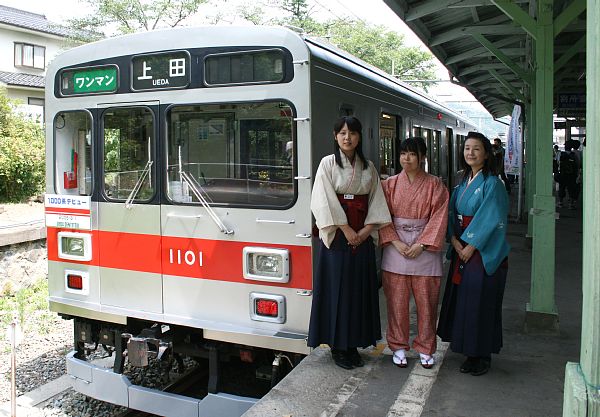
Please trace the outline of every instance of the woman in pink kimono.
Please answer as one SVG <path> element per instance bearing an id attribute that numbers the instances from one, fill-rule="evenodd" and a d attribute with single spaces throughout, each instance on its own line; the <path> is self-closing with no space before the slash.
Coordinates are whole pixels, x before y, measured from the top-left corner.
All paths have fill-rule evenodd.
<path id="1" fill-rule="evenodd" d="M 440 179 L 423 171 L 423 164 L 427 150 L 423 138 L 417 137 L 404 140 L 400 145 L 400 163 L 403 169 L 401 173 L 391 177 L 382 183 L 384 192 L 394 223 L 379 230 L 380 242 L 384 247 L 382 263 L 384 292 L 386 297 L 388 318 L 387 339 L 388 345 L 393 352 L 393 363 L 402 368 L 407 367 L 406 352 L 409 348 L 409 303 L 411 291 L 414 297 L 417 310 L 417 320 L 418 334 L 413 342 L 413 347 L 420 355 L 420 361 L 423 368 L 430 369 L 434 364 L 433 354 L 436 349 L 436 330 L 437 308 L 442 270 L 442 253 L 447 225 L 448 191 Z"/>

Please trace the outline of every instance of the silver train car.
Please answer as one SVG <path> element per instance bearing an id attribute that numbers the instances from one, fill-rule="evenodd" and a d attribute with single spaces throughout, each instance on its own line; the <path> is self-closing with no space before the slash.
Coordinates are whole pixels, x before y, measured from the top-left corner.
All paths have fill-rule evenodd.
<path id="1" fill-rule="evenodd" d="M 287 366 L 297 363 L 308 351 L 306 339 L 311 306 L 313 260 L 318 241 L 311 234 L 313 223 L 309 206 L 313 175 L 321 158 L 333 150 L 333 123 L 340 115 L 356 115 L 364 125 L 363 150 L 385 177 L 399 172 L 398 142 L 405 137 L 418 134 L 428 140 L 428 171 L 443 178 L 450 187 L 458 159 L 458 149 L 468 130 L 474 130 L 469 121 L 425 95 L 327 43 L 284 28 L 258 27 L 197 27 L 142 33 L 109 39 L 68 50 L 52 61 L 47 72 L 46 98 L 47 178 L 46 211 L 50 309 L 74 321 L 74 351 L 67 356 L 67 367 L 74 389 L 91 397 L 159 415 L 194 416 L 239 415 L 255 401 L 251 395 L 226 393 L 221 369 L 225 362 L 254 366 L 254 371 L 274 384 Z M 133 385 L 123 372 L 125 365 L 144 366 L 153 360 L 182 363 L 182 355 L 203 359 L 209 370 L 204 394 L 198 399 Z M 90 352 L 100 345 L 115 357 L 111 370 L 90 362 Z"/>

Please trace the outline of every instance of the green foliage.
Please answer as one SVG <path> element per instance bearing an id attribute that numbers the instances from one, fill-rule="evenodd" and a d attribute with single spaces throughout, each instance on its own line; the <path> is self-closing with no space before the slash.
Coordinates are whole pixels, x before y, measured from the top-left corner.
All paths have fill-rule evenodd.
<path id="1" fill-rule="evenodd" d="M 22 201 L 44 190 L 45 176 L 45 153 L 44 134 L 42 128 L 37 124 L 24 118 L 13 111 L 10 100 L 0 91 L 0 202 L 17 202 Z"/>
<path id="2" fill-rule="evenodd" d="M 0 299 L 0 320 L 4 329 L 11 321 L 15 313 L 19 323 L 23 328 L 28 318 L 34 313 L 38 311 L 46 311 L 48 308 L 48 282 L 44 276 L 31 286 L 20 290 L 13 294 L 4 294 Z"/>
<path id="3" fill-rule="evenodd" d="M 341 49 L 386 72 L 394 75 L 401 80 L 431 80 L 435 78 L 435 65 L 431 54 L 416 47 L 405 47 L 403 36 L 380 25 L 372 25 L 359 20 L 350 20 L 346 18 L 331 19 L 324 22 L 317 21 L 311 15 L 311 9 L 306 0 L 275 0 L 271 3 L 285 14 L 281 17 L 273 20 L 264 20 L 265 13 L 257 6 L 241 11 L 241 16 L 256 24 L 274 24 L 294 26 L 300 28 L 307 34 L 328 39 L 333 44 Z M 410 83 L 426 90 L 432 83 Z"/>
<path id="4" fill-rule="evenodd" d="M 186 19 L 197 12 L 199 6 L 209 0 L 85 0 L 81 0 L 88 5 L 90 11 L 88 15 L 81 18 L 69 19 L 69 25 L 72 29 L 81 33 L 89 32 L 88 41 L 97 40 L 103 37 L 178 26 Z M 88 31 L 94 30 L 95 34 Z"/>

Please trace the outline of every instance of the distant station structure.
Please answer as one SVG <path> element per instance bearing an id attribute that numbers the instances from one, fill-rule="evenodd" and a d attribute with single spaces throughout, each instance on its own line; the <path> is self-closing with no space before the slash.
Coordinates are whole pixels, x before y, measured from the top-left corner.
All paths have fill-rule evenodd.
<path id="1" fill-rule="evenodd" d="M 598 93 L 600 74 L 596 66 L 600 59 L 599 42 L 586 42 L 587 38 L 594 40 L 599 36 L 600 1 L 594 0 L 557 0 L 384 0 L 387 5 L 405 22 L 447 68 L 452 80 L 469 90 L 495 118 L 510 115 L 516 106 L 520 107 L 526 168 L 525 173 L 526 193 L 524 209 L 528 217 L 528 237 L 532 239 L 532 262 L 530 299 L 525 308 L 525 325 L 528 331 L 559 331 L 559 315 L 555 301 L 555 199 L 552 193 L 553 184 L 552 171 L 553 115 L 564 117 L 567 141 L 572 126 L 585 127 L 585 136 L 576 138 L 583 142 L 588 135 L 592 139 L 585 142 L 584 181 L 583 298 L 581 356 L 579 364 L 567 363 L 566 372 L 563 416 L 600 416 L 600 302 L 600 268 L 598 257 L 600 243 L 595 236 L 600 230 L 600 183 L 598 169 L 600 154 L 596 138 L 600 132 L 600 122 L 596 116 L 600 103 Z"/>

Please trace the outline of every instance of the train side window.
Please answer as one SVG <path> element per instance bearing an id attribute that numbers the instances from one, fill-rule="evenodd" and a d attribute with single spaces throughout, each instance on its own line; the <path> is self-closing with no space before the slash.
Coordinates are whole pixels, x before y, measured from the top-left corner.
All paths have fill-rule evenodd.
<path id="1" fill-rule="evenodd" d="M 441 136 L 441 132 L 436 130 L 433 133 L 431 143 L 431 150 L 430 154 L 431 162 L 430 161 L 431 167 L 431 172 L 433 175 L 440 176 L 440 168 L 439 159 Z"/>
<path id="2" fill-rule="evenodd" d="M 81 195 L 91 195 L 93 182 L 92 155 L 92 115 L 86 111 L 59 112 L 54 119 L 54 137 L 55 189 L 58 194 Z"/>
<path id="3" fill-rule="evenodd" d="M 339 107 L 339 116 L 341 117 L 346 116 L 350 116 L 354 115 L 354 106 L 345 103 L 341 103 Z"/>
<path id="4" fill-rule="evenodd" d="M 382 179 L 396 174 L 396 169 L 398 162 L 396 154 L 396 142 L 398 138 L 398 129 L 397 129 L 399 117 L 385 113 L 381 113 L 379 123 L 379 162 L 380 160 L 379 172 Z"/>
<path id="5" fill-rule="evenodd" d="M 168 137 L 167 141 L 168 175 L 167 197 L 174 203 L 200 203 L 197 193 L 201 193 L 209 203 L 239 206 L 278 208 L 282 209 L 291 206 L 295 198 L 294 171 L 296 149 L 294 116 L 293 110 L 286 102 L 254 102 L 238 104 L 174 106 L 167 111 Z"/>
<path id="6" fill-rule="evenodd" d="M 154 195 L 154 182 L 152 172 L 152 152 L 154 141 L 154 119 L 151 110 L 145 107 L 134 107 L 130 108 L 111 108 L 104 112 L 103 119 L 103 158 L 104 192 L 109 199 L 126 200 L 131 194 L 135 201 L 147 201 Z M 138 191 L 134 192 L 137 187 Z"/>
<path id="7" fill-rule="evenodd" d="M 276 49 L 271 50 L 248 51 L 210 55 L 206 57 L 204 62 L 205 82 L 207 86 L 215 86 L 254 83 L 272 83 L 281 82 L 284 78 L 284 55 L 282 50 Z"/>
<path id="8" fill-rule="evenodd" d="M 432 160 L 432 129 L 421 128 L 421 135 L 425 141 L 427 148 L 427 157 L 425 161 L 425 165 L 424 168 L 426 172 L 436 175 L 432 171 L 433 167 Z"/>
<path id="9" fill-rule="evenodd" d="M 413 126 L 412 129 L 412 137 L 417 137 L 421 136 L 421 127 L 419 126 Z"/>

